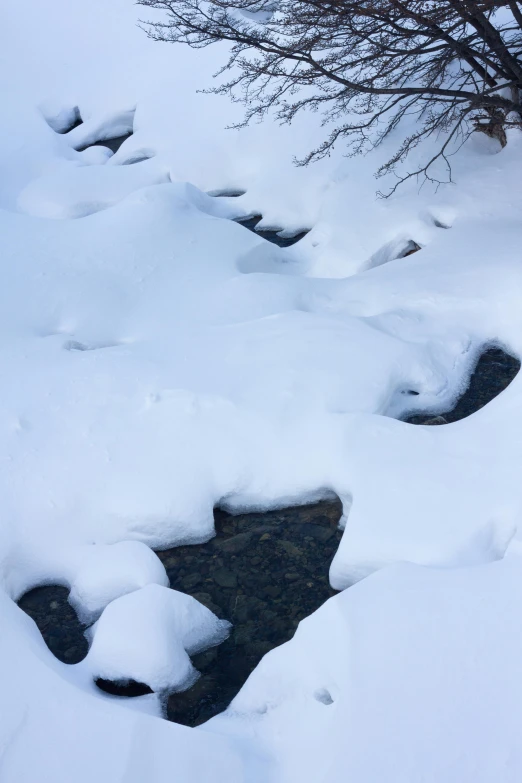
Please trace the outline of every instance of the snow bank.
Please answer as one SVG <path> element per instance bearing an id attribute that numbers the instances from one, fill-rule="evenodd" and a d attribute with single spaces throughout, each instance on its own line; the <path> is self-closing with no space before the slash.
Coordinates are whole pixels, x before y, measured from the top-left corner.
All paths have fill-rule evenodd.
<path id="1" fill-rule="evenodd" d="M 518 673 L 522 647 L 521 617 L 522 595 L 522 573 L 519 555 L 474 569 L 434 570 L 401 564 L 381 571 L 331 600 L 300 625 L 293 640 L 265 656 L 227 712 L 208 723 L 208 728 L 223 734 L 254 739 L 277 758 L 280 782 L 289 783 L 299 780 L 338 783 L 348 780 L 437 783 L 466 781 L 515 783 L 519 780 L 522 761 L 518 727 L 521 716 L 522 692 Z"/>
<path id="2" fill-rule="evenodd" d="M 55 166 L 56 170 L 33 181 L 21 192 L 18 201 L 20 208 L 28 214 L 40 217 L 55 218 L 80 218 L 106 208 L 118 202 L 128 194 L 145 186 L 169 181 L 168 172 L 162 170 L 154 159 L 134 166 L 126 166 L 121 169 L 98 165 L 80 166 L 70 162 Z"/>

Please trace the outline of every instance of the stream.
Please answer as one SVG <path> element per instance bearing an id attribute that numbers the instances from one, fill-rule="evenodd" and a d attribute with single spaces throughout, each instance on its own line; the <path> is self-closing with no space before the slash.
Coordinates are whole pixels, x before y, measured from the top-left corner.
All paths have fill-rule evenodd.
<path id="1" fill-rule="evenodd" d="M 205 544 L 175 547 L 157 553 L 166 568 L 172 588 L 190 594 L 221 618 L 231 621 L 233 625 L 229 638 L 220 645 L 194 656 L 192 661 L 202 676 L 188 691 L 171 694 L 166 705 L 166 718 L 190 726 L 196 726 L 225 710 L 265 653 L 291 639 L 300 621 L 312 613 L 334 593 L 328 582 L 328 569 L 342 536 L 338 525 L 343 510 L 339 498 L 272 511 L 232 515 L 220 509 L 215 510 L 216 537 Z M 68 589 L 57 586 L 42 586 L 25 593 L 18 605 L 35 620 L 51 652 L 64 663 L 73 664 L 82 660 L 88 651 L 84 630 L 68 601 Z M 471 376 L 468 387 L 452 410 L 441 414 L 417 413 L 404 419 L 407 423 L 441 425 L 462 419 L 484 406 L 508 386 L 520 369 L 520 361 L 496 346 L 483 351 Z M 151 692 L 141 683 L 123 684 L 99 681 L 98 685 L 107 692 L 128 697 Z"/>

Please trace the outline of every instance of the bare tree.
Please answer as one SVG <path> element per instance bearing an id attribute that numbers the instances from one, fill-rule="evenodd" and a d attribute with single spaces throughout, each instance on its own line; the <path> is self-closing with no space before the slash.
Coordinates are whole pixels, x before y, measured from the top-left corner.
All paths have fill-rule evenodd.
<path id="1" fill-rule="evenodd" d="M 412 149 L 434 133 L 440 140 L 435 153 L 418 170 L 397 174 L 397 186 L 406 179 L 421 176 L 440 183 L 434 163 L 444 161 L 448 181 L 452 178 L 449 158 L 475 129 L 483 130 L 505 144 L 505 126 L 520 123 L 522 78 L 522 2 L 511 0 L 315 0 L 137 0 L 140 5 L 166 12 L 161 18 L 142 23 L 153 40 L 184 43 L 197 49 L 222 41 L 230 42 L 230 56 L 218 73 L 221 85 L 207 90 L 244 103 L 246 110 L 242 125 L 273 110 L 280 121 L 289 122 L 303 109 L 321 112 L 323 124 L 331 126 L 326 140 L 297 163 L 303 165 L 329 154 L 334 145 L 343 139 L 351 156 L 381 143 L 408 115 L 416 117 L 415 130 L 405 137 L 390 160 L 376 174 L 394 173 Z"/>

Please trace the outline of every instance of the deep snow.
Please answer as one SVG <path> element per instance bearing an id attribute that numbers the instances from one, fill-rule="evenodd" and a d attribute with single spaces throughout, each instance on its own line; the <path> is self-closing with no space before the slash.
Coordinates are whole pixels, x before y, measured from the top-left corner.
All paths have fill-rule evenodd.
<path id="1" fill-rule="evenodd" d="M 92 3 L 87 16 L 77 0 L 22 4 L 8 0 L 1 58 L 0 190 L 3 281 L 0 291 L 0 357 L 4 370 L 0 401 L 0 494 L 3 514 L 0 529 L 0 775 L 3 783 L 34 783 L 44 772 L 53 783 L 104 781 L 243 781 L 474 781 L 480 783 L 519 781 L 520 546 L 522 435 L 522 377 L 470 418 L 444 427 L 414 427 L 397 419 L 411 411 L 447 409 L 457 397 L 483 344 L 496 343 L 522 355 L 521 138 L 515 131 L 501 153 L 487 138 L 472 139 L 453 162 L 456 185 L 434 191 L 411 182 L 388 201 L 376 200 L 373 174 L 386 149 L 360 159 L 343 160 L 341 150 L 310 169 L 293 168 L 292 157 L 312 147 L 320 132 L 316 117 L 301 117 L 291 129 L 267 123 L 236 133 L 224 130 L 237 109 L 222 100 L 194 92 L 208 81 L 224 53 L 153 46 L 135 25 L 137 10 L 128 0 Z M 332 586 L 345 590 L 303 623 L 292 642 L 267 655 L 225 715 L 194 731 L 162 721 L 159 695 L 140 697 L 128 705 L 94 689 L 93 676 L 144 677 L 158 692 L 175 688 L 192 677 L 174 592 L 168 593 L 165 571 L 150 548 L 205 541 L 213 535 L 212 507 L 265 508 L 318 497 L 331 489 L 342 498 L 346 528 L 330 571 Z M 71 601 L 85 621 L 99 618 L 91 651 L 84 663 L 69 667 L 56 661 L 13 599 L 45 581 L 71 586 Z M 261 227 L 311 231 L 291 249 L 276 248 L 231 220 L 262 213 Z M 117 152 L 87 145 L 131 131 Z M 422 249 L 408 258 L 397 258 L 412 240 Z M 207 192 L 245 191 L 241 197 L 213 198 Z M 158 644 L 135 644 L 139 634 L 154 634 Z M 213 644 L 212 620 L 201 634 Z"/>

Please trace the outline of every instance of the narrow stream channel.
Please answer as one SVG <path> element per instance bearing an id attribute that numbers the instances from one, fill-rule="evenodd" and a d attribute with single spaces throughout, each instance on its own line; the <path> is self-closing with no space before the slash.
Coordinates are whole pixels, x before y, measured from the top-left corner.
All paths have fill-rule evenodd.
<path id="1" fill-rule="evenodd" d="M 216 537 L 204 545 L 176 547 L 157 553 L 166 568 L 172 588 L 188 593 L 212 610 L 218 617 L 232 621 L 231 636 L 221 645 L 194 656 L 193 663 L 202 676 L 187 692 L 171 694 L 167 706 L 167 719 L 190 726 L 197 726 L 225 709 L 265 654 L 291 638 L 299 622 L 313 612 L 334 593 L 328 583 L 328 569 L 342 536 L 338 526 L 343 508 L 338 499 L 262 513 L 231 515 L 219 509 L 215 511 Z M 68 589 L 57 586 L 43 586 L 30 591 L 19 600 L 20 607 L 35 620 L 49 648 L 60 661 L 71 664 L 81 661 L 89 651 L 84 631 L 68 601 Z M 520 369 L 520 360 L 493 346 L 483 351 L 471 376 L 469 386 L 452 410 L 443 414 L 417 413 L 404 419 L 411 424 L 444 424 L 464 418 L 484 406 L 508 386 Z M 138 682 L 123 686 L 109 682 L 99 682 L 100 687 L 110 693 L 130 697 L 151 691 Z"/>
<path id="2" fill-rule="evenodd" d="M 232 515 L 220 510 L 215 511 L 216 537 L 204 545 L 177 547 L 157 553 L 164 564 L 172 587 L 193 596 L 220 617 L 234 623 L 230 637 L 221 645 L 194 656 L 193 663 L 201 673 L 200 678 L 188 692 L 171 694 L 167 707 L 167 717 L 176 722 L 195 727 L 225 709 L 266 652 L 290 639 L 300 621 L 314 611 L 334 593 L 328 582 L 328 569 L 343 534 L 337 527 L 343 508 L 339 499 L 262 513 Z M 89 648 L 83 635 L 84 629 L 67 601 L 68 591 L 58 585 L 34 588 L 20 599 L 19 606 L 35 620 L 48 646 L 57 658 L 66 663 L 77 663 L 85 657 Z M 103 691 L 132 697 L 149 691 L 142 684 L 133 683 L 123 687 L 101 681 Z"/>
<path id="3" fill-rule="evenodd" d="M 405 417 L 405 421 L 412 424 L 418 424 L 441 425 L 457 421 L 467 417 L 481 408 L 496 397 L 508 386 L 518 373 L 521 365 L 519 359 L 509 354 L 499 347 L 491 347 L 485 349 L 481 354 L 471 375 L 468 387 L 451 410 L 436 414 L 428 412 L 420 413 Z"/>
<path id="4" fill-rule="evenodd" d="M 236 221 L 257 235 L 264 238 L 280 247 L 285 248 L 297 243 L 299 241 L 308 233 L 308 230 L 304 230 L 292 236 L 280 236 L 280 230 L 258 230 L 256 227 L 262 219 L 262 215 L 257 215 L 246 219 L 238 219 Z"/>

